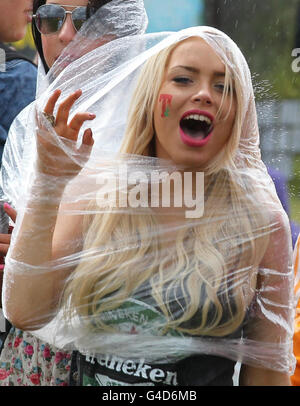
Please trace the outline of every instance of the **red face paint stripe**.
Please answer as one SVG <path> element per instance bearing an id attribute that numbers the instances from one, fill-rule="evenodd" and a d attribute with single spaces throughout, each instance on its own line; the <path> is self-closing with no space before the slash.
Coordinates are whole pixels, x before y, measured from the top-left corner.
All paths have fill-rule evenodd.
<path id="1" fill-rule="evenodd" d="M 168 117 L 169 114 L 169 110 L 168 106 L 171 106 L 171 103 L 173 96 L 168 94 L 161 94 L 159 100 L 159 102 L 162 102 L 162 112 L 161 117 Z"/>

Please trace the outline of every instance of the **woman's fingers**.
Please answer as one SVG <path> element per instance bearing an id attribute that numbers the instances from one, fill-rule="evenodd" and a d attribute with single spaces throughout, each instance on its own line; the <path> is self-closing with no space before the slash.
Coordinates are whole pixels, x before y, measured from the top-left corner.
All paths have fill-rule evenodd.
<path id="1" fill-rule="evenodd" d="M 6 256 L 9 248 L 10 247 L 10 243 L 6 244 L 2 243 L 0 243 L 0 253 L 2 256 Z"/>
<path id="2" fill-rule="evenodd" d="M 11 239 L 11 234 L 0 234 L 0 252 L 1 256 L 6 256 L 7 253 L 10 245 Z"/>
<path id="3" fill-rule="evenodd" d="M 9 230 L 7 234 L 0 234 L 0 253 L 2 256 L 6 256 L 7 253 L 10 245 L 11 239 L 11 234 Z M 4 210 L 14 223 L 15 223 L 17 215 L 17 214 L 16 210 L 11 207 L 8 203 L 4 203 L 3 206 Z"/>
<path id="4" fill-rule="evenodd" d="M 71 120 L 69 124 L 68 123 L 70 111 L 72 107 L 78 98 L 82 95 L 82 91 L 79 89 L 66 98 L 58 107 L 54 127 L 57 134 L 62 137 L 75 141 L 77 140 L 78 134 L 84 122 L 94 120 L 96 116 L 95 114 L 86 112 L 87 113 L 77 113 Z M 57 101 L 61 94 L 61 92 L 58 88 L 51 96 L 48 101 L 44 110 L 45 113 L 52 115 Z M 84 131 L 82 144 L 92 146 L 94 142 L 91 129 Z"/>
<path id="5" fill-rule="evenodd" d="M 65 99 L 60 105 L 57 111 L 56 120 L 56 127 L 58 127 L 62 125 L 67 125 L 69 116 L 70 110 L 78 98 L 82 95 L 82 91 L 81 90 L 77 90 Z"/>
<path id="6" fill-rule="evenodd" d="M 78 151 L 80 152 L 78 153 L 86 153 L 86 147 L 92 147 L 94 143 L 92 130 L 89 128 L 87 129 L 86 129 L 83 135 L 82 142 L 82 143 Z"/>
<path id="7" fill-rule="evenodd" d="M 53 115 L 54 110 L 55 106 L 56 103 L 61 94 L 61 90 L 57 89 L 50 97 L 44 109 L 44 112 L 50 115 Z"/>
<path id="8" fill-rule="evenodd" d="M 96 116 L 95 114 L 89 113 L 77 113 L 72 119 L 68 127 L 73 133 L 74 131 L 74 136 L 76 136 L 77 138 L 78 133 L 80 130 L 82 126 L 85 121 L 94 120 Z"/>
<path id="9" fill-rule="evenodd" d="M 94 143 L 92 131 L 90 128 L 86 130 L 85 131 L 83 135 L 82 143 L 83 145 L 92 146 Z"/>
<path id="10" fill-rule="evenodd" d="M 15 223 L 17 214 L 16 210 L 11 207 L 8 203 L 4 203 L 3 207 L 4 209 L 4 210 L 14 223 Z"/>
<path id="11" fill-rule="evenodd" d="M 10 244 L 11 238 L 11 234 L 0 234 L 0 244 Z"/>

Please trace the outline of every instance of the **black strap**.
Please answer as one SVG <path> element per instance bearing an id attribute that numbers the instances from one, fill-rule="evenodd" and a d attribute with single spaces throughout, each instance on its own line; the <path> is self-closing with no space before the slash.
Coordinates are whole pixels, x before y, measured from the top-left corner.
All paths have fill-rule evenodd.
<path id="1" fill-rule="evenodd" d="M 29 62 L 35 66 L 36 66 L 34 62 L 27 57 L 21 53 L 17 52 L 12 46 L 9 46 L 0 42 L 0 48 L 4 50 L 5 51 L 6 61 L 6 62 L 11 61 L 16 59 L 20 59 L 25 60 L 28 62 Z"/>

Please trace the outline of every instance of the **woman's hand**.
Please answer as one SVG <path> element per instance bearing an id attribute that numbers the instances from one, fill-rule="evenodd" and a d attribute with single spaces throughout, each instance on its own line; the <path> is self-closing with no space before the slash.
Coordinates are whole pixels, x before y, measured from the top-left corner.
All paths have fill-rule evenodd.
<path id="1" fill-rule="evenodd" d="M 4 258 L 6 255 L 8 251 L 10 245 L 11 237 L 11 232 L 13 227 L 9 227 L 8 232 L 7 234 L 0 234 L 0 256 L 2 260 L 0 266 L 0 307 L 2 307 L 1 295 L 2 289 L 3 278 L 4 270 Z M 16 218 L 17 214 L 15 210 L 9 205 L 6 203 L 4 203 L 3 207 L 8 216 L 11 218 L 14 223 L 15 223 Z"/>
<path id="2" fill-rule="evenodd" d="M 11 259 L 22 265 L 23 272 L 15 272 L 14 265 L 6 264 L 4 275 L 5 292 L 3 306 L 6 317 L 14 326 L 23 330 L 33 330 L 38 329 L 54 317 L 57 311 L 65 281 L 72 269 L 65 269 L 61 272 L 53 272 L 51 265 L 53 258 L 53 237 L 55 233 L 59 234 L 56 228 L 57 219 L 65 185 L 80 172 L 84 164 L 89 158 L 93 143 L 92 131 L 88 129 L 84 132 L 81 146 L 77 149 L 79 132 L 84 122 L 95 118 L 95 114 L 85 113 L 78 113 L 69 121 L 70 110 L 82 93 L 81 91 L 76 91 L 68 97 L 58 106 L 56 118 L 52 124 L 55 131 L 51 131 L 50 124 L 37 117 L 39 128 L 37 132 L 37 173 L 32 183 L 30 192 L 14 244 L 10 248 Z M 61 91 L 57 90 L 50 97 L 44 109 L 45 115 L 52 116 Z M 43 272 L 36 273 L 29 271 L 40 266 Z M 66 240 L 60 240 L 60 245 L 66 245 Z"/>
<path id="3" fill-rule="evenodd" d="M 10 245 L 11 237 L 11 227 L 6 234 L 0 234 L 0 255 L 5 256 L 7 253 Z M 17 213 L 11 206 L 6 203 L 5 202 L 3 206 L 4 210 L 15 224 Z M 1 271 L 1 266 L 0 269 Z M 2 269 L 3 271 L 3 266 Z"/>
<path id="4" fill-rule="evenodd" d="M 77 90 L 63 101 L 58 107 L 57 114 L 53 128 L 62 141 L 66 140 L 75 141 L 67 145 L 72 154 L 81 155 L 82 159 L 81 162 L 85 162 L 89 157 L 93 143 L 94 143 L 91 129 L 85 130 L 82 140 L 82 144 L 80 148 L 76 150 L 76 144 L 80 130 L 85 121 L 93 120 L 96 116 L 88 112 L 76 114 L 68 124 L 70 111 L 75 102 L 82 94 L 82 90 Z M 40 123 L 39 128 L 37 144 L 38 150 L 38 170 L 43 174 L 58 177 L 68 176 L 68 178 L 76 176 L 79 172 L 81 168 L 69 155 L 65 153 L 59 144 L 53 138 L 45 128 Z M 61 94 L 61 90 L 56 90 L 49 99 L 44 109 L 44 113 L 49 116 L 53 116 L 55 106 Z"/>

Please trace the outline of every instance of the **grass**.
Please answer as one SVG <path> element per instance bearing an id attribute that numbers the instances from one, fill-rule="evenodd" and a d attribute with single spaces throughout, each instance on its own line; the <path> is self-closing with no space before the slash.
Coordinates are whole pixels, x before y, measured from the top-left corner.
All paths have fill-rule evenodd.
<path id="1" fill-rule="evenodd" d="M 299 223 L 300 225 L 300 155 L 296 155 L 294 159 L 293 170 L 294 175 L 293 179 L 289 182 L 289 188 L 290 202 L 291 214 L 290 215 L 291 219 Z"/>
<path id="2" fill-rule="evenodd" d="M 291 214 L 290 216 L 292 220 L 300 224 L 300 199 L 295 198 L 291 198 L 290 204 Z"/>

